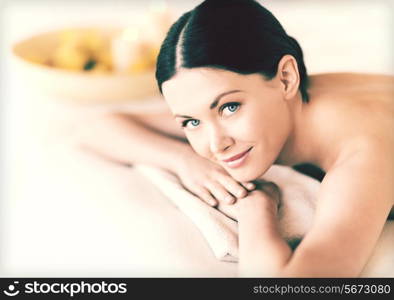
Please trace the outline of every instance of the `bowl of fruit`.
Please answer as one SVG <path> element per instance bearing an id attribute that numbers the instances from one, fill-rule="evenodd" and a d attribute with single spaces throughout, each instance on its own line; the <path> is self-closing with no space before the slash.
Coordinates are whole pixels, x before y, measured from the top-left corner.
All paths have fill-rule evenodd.
<path id="1" fill-rule="evenodd" d="M 82 103 L 105 103 L 109 102 L 139 100 L 154 96 L 158 94 L 154 73 L 156 58 L 159 50 L 160 38 L 155 37 L 155 41 L 142 38 L 137 28 L 68 28 L 37 34 L 14 44 L 12 50 L 15 63 L 26 84 L 41 92 L 54 98 Z"/>

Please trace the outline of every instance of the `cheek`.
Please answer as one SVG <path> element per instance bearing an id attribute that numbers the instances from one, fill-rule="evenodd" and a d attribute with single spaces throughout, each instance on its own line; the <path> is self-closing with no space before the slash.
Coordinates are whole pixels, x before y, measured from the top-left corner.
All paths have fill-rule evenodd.
<path id="1" fill-rule="evenodd" d="M 266 132 L 266 126 L 265 117 L 261 114 L 255 112 L 247 113 L 237 120 L 237 122 L 234 122 L 231 130 L 233 137 L 241 141 L 250 142 L 258 142 L 265 138 L 264 137 Z"/>
<path id="2" fill-rule="evenodd" d="M 186 134 L 187 140 L 188 138 L 189 143 L 195 152 L 199 155 L 206 158 L 209 158 L 209 149 L 208 142 L 204 137 L 204 135 L 201 135 L 197 133 L 188 133 L 190 134 Z"/>

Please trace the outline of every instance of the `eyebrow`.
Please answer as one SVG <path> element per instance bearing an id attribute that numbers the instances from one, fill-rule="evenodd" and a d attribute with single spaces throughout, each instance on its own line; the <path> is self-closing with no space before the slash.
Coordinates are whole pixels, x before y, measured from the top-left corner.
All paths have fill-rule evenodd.
<path id="1" fill-rule="evenodd" d="M 215 98 L 211 104 L 210 103 L 210 108 L 211 110 L 217 107 L 218 104 L 221 98 L 229 94 L 240 92 L 242 92 L 242 90 L 231 90 L 222 93 L 215 97 Z M 176 114 L 175 117 L 189 118 L 193 118 L 190 116 L 184 115 L 180 115 Z"/>

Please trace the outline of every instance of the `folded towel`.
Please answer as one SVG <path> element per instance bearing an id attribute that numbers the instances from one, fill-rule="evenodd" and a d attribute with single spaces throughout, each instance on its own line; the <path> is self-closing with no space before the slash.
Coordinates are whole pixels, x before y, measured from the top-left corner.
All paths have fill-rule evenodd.
<path id="1" fill-rule="evenodd" d="M 191 219 L 204 236 L 217 258 L 224 261 L 235 261 L 238 256 L 238 247 L 237 222 L 228 217 L 216 209 L 210 206 L 200 199 L 184 189 L 179 180 L 176 176 L 168 172 L 158 168 L 144 165 L 135 165 L 135 167 L 163 192 L 163 194 L 167 197 L 187 216 Z"/>
<path id="2" fill-rule="evenodd" d="M 217 209 L 210 206 L 186 190 L 184 188 L 177 177 L 169 172 L 156 167 L 138 164 L 134 166 L 138 171 L 145 176 L 193 222 L 201 232 L 217 258 L 223 261 L 233 262 L 237 262 L 238 258 L 238 237 L 237 222 Z M 315 203 L 320 183 L 314 179 L 298 172 L 289 167 L 274 165 L 264 175 L 261 179 L 274 182 L 278 185 L 282 193 L 282 204 L 278 212 L 280 231 L 283 237 L 291 244 L 302 238 L 309 229 L 312 223 L 315 207 Z"/>

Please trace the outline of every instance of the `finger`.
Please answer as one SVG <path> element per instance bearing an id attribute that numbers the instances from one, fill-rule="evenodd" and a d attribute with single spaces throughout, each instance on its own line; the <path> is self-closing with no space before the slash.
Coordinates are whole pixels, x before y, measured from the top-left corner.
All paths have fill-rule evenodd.
<path id="1" fill-rule="evenodd" d="M 235 197 L 229 193 L 230 192 L 224 188 L 223 185 L 218 182 L 215 182 L 213 181 L 211 182 L 206 183 L 206 187 L 210 192 L 217 200 L 222 201 L 227 204 L 231 204 L 235 202 Z"/>
<path id="2" fill-rule="evenodd" d="M 256 185 L 252 182 L 241 182 L 241 183 L 244 187 L 250 191 L 254 190 L 256 187 Z"/>
<path id="3" fill-rule="evenodd" d="M 199 198 L 208 204 L 208 205 L 215 206 L 219 203 L 218 202 L 210 193 L 206 188 L 201 185 L 193 184 L 187 184 L 183 182 L 182 183 L 183 188 L 184 188 L 195 196 Z"/>
<path id="4" fill-rule="evenodd" d="M 219 176 L 217 179 L 219 183 L 233 195 L 238 198 L 242 198 L 246 196 L 248 193 L 245 187 L 236 181 L 231 177 L 227 176 Z"/>
<path id="5" fill-rule="evenodd" d="M 198 188 L 197 187 L 195 194 L 201 199 L 208 204 L 212 206 L 216 206 L 218 203 L 218 202 L 214 197 L 206 188 L 202 187 Z"/>

